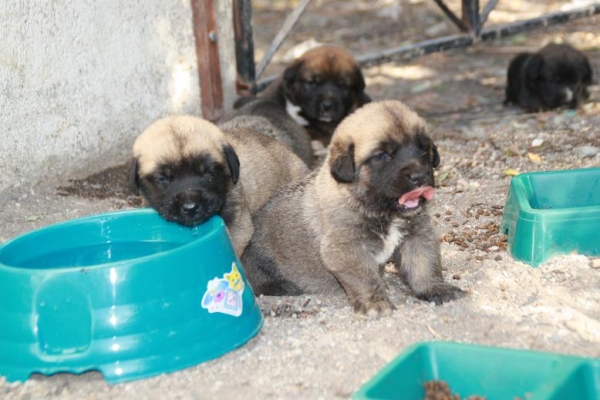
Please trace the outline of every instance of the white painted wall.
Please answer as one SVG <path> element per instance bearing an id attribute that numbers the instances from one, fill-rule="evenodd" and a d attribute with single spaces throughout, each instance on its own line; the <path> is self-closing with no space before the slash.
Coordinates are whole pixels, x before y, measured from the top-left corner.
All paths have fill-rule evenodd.
<path id="1" fill-rule="evenodd" d="M 154 119 L 173 113 L 201 114 L 199 87 L 190 0 L 45 0 L 39 1 L 5 0 L 0 3 L 0 137 L 0 189 L 47 180 L 63 182 L 68 178 L 77 178 L 123 162 L 128 158 L 133 140 Z M 235 62 L 230 1 L 219 1 L 219 39 L 226 108 L 234 99 Z"/>

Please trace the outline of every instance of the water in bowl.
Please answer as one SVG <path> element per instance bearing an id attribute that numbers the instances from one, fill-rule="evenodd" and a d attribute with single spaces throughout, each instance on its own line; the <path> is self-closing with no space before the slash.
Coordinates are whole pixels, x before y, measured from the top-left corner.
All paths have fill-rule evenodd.
<path id="1" fill-rule="evenodd" d="M 94 244 L 87 246 L 77 247 L 59 250 L 51 253 L 47 253 L 23 260 L 19 263 L 18 267 L 33 269 L 44 269 L 78 267 L 85 267 L 139 258 L 171 250 L 182 245 L 184 243 L 177 242 L 155 241 L 133 241 L 131 242 L 111 242 Z"/>

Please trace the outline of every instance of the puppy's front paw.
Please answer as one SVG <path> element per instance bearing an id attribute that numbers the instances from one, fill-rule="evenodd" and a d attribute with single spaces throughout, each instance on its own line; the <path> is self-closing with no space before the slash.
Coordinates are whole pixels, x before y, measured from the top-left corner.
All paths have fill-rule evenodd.
<path id="1" fill-rule="evenodd" d="M 359 314 L 365 315 L 369 317 L 374 317 L 387 316 L 391 315 L 392 311 L 395 310 L 395 306 L 390 302 L 386 299 L 381 299 L 379 300 L 375 300 L 364 302 L 358 300 L 354 302 L 354 310 Z"/>
<path id="2" fill-rule="evenodd" d="M 421 293 L 416 293 L 417 298 L 424 301 L 433 302 L 437 305 L 464 297 L 468 293 L 457 287 L 447 283 L 437 283 L 432 286 L 428 291 Z"/>

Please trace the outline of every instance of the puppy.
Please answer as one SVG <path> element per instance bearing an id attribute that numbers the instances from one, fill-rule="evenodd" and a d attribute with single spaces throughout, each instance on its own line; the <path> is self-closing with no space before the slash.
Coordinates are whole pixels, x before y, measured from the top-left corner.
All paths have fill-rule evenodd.
<path id="1" fill-rule="evenodd" d="M 199 225 L 213 215 L 221 215 L 228 229 L 236 253 L 240 257 L 253 232 L 251 217 L 280 187 L 303 176 L 308 170 L 304 163 L 278 141 L 248 128 L 238 127 L 222 130 L 208 121 L 192 116 L 179 115 L 166 117 L 151 124 L 135 141 L 133 147 L 133 157 L 135 164 L 134 180 L 136 185 L 150 206 L 154 208 L 167 220 L 187 226 Z"/>
<path id="2" fill-rule="evenodd" d="M 325 45 L 309 50 L 287 67 L 280 78 L 267 87 L 261 96 L 271 100 L 281 108 L 285 109 L 299 124 L 305 127 L 312 139 L 320 141 L 324 146 L 328 145 L 334 130 L 342 119 L 363 105 L 371 101 L 370 97 L 365 93 L 365 81 L 359 65 L 352 55 L 343 49 L 335 46 Z"/>
<path id="3" fill-rule="evenodd" d="M 357 312 L 371 315 L 388 314 L 394 307 L 387 298 L 385 284 L 380 275 L 383 267 L 390 259 L 417 298 L 438 304 L 464 296 L 463 290 L 443 282 L 439 239 L 434 231 L 427 207 L 434 194 L 433 168 L 441 162 L 436 147 L 428 135 L 426 123 L 402 103 L 396 101 L 372 102 L 345 118 L 335 131 L 324 164 L 301 180 L 280 190 L 254 217 L 255 232 L 241 259 L 255 294 L 278 295 L 296 295 L 304 293 L 327 294 L 344 291 Z"/>
<path id="4" fill-rule="evenodd" d="M 566 106 L 570 108 L 576 108 L 590 97 L 587 88 L 592 82 L 592 69 L 588 58 L 580 51 L 566 44 L 549 44 L 536 53 L 519 53 L 510 63 L 507 74 L 507 82 L 505 104 L 515 104 L 530 112 L 536 112 Z"/>
<path id="5" fill-rule="evenodd" d="M 256 98 L 238 109 L 227 114 L 219 121 L 219 125 L 226 124 L 230 126 L 245 126 L 260 132 L 281 141 L 284 145 L 298 156 L 309 167 L 313 165 L 314 161 L 314 156 L 310 137 L 304 128 L 292 119 L 287 113 L 284 108 L 280 107 L 275 103 L 268 99 Z"/>

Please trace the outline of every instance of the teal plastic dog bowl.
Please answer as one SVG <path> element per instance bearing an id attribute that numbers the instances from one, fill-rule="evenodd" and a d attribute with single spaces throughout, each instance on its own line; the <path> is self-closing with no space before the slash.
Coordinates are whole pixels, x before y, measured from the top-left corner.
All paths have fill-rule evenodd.
<path id="1" fill-rule="evenodd" d="M 480 396 L 488 400 L 523 399 L 532 400 L 563 400 L 567 399 L 588 400 L 600 400 L 600 360 L 549 353 L 446 342 L 424 342 L 411 346 L 385 367 L 353 395 L 354 400 L 385 399 L 422 400 L 425 394 L 424 385 L 427 381 L 438 380 L 446 382 L 453 394 L 460 394 L 461 399 Z"/>
<path id="2" fill-rule="evenodd" d="M 508 236 L 508 250 L 515 259 L 537 266 L 553 256 L 559 254 L 575 253 L 592 256 L 600 256 L 600 168 L 526 173 L 512 178 L 510 185 L 500 230 Z"/>
<path id="3" fill-rule="evenodd" d="M 110 384 L 182 369 L 222 355 L 246 342 L 260 331 L 263 319 L 240 263 L 235 254 L 222 219 L 216 216 L 194 229 L 167 222 L 151 208 L 103 214 L 69 221 L 29 232 L 0 246 L 0 373 L 9 381 L 24 381 L 33 373 L 52 374 L 60 372 L 79 373 L 90 370 L 99 370 Z"/>

